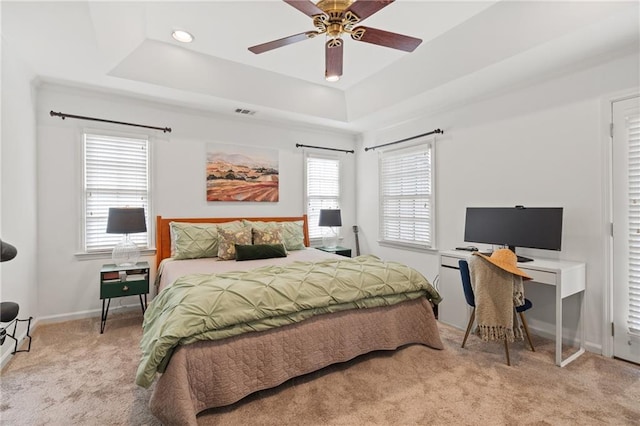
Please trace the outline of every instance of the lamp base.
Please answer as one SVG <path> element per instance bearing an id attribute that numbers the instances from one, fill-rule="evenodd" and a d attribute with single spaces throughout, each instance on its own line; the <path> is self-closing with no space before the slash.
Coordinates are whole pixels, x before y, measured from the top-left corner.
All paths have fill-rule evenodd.
<path id="1" fill-rule="evenodd" d="M 122 241 L 117 244 L 114 248 L 112 254 L 112 259 L 114 263 L 118 266 L 124 267 L 129 266 L 134 266 L 138 261 L 140 257 L 140 251 L 138 247 L 135 243 L 131 241 L 128 234 L 126 234 Z"/>
<path id="2" fill-rule="evenodd" d="M 338 246 L 338 234 L 336 230 L 332 227 L 331 226 L 329 230 L 324 232 L 322 238 L 323 243 L 323 247 L 330 248 L 334 248 Z"/>

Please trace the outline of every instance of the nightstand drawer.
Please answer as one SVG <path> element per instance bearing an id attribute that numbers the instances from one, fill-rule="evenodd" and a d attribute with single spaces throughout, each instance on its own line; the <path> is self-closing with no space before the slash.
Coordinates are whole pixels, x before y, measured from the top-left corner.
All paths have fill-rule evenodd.
<path id="1" fill-rule="evenodd" d="M 121 297 L 125 296 L 145 294 L 149 292 L 148 280 L 139 280 L 137 281 L 131 281 L 107 283 L 102 283 L 100 291 L 100 299 Z"/>

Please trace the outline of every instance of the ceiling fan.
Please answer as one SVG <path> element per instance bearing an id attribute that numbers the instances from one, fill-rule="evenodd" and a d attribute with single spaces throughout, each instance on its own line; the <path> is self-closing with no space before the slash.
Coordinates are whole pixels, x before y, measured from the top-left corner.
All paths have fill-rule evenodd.
<path id="1" fill-rule="evenodd" d="M 412 52 L 422 41 L 421 39 L 369 27 L 356 25 L 394 1 L 394 0 L 321 0 L 316 4 L 308 0 L 282 0 L 313 19 L 313 23 L 316 29 L 247 48 L 252 52 L 258 54 L 314 37 L 323 34 L 327 34 L 327 40 L 325 44 L 325 77 L 327 81 L 338 81 L 342 75 L 343 67 L 343 43 L 342 36 L 347 33 L 355 40 L 383 46 L 408 52 Z"/>

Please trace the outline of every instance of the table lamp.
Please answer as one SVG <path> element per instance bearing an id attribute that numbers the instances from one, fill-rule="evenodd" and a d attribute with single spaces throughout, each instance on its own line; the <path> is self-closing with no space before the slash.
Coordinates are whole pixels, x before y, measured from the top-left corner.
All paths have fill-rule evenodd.
<path id="1" fill-rule="evenodd" d="M 319 221 L 318 226 L 323 227 L 330 227 L 329 235 L 323 234 L 323 244 L 325 247 L 332 248 L 337 247 L 338 235 L 338 231 L 334 228 L 342 226 L 341 216 L 340 209 L 320 209 Z"/>
<path id="2" fill-rule="evenodd" d="M 140 251 L 137 245 L 129 238 L 129 234 L 143 232 L 147 232 L 144 208 L 109 208 L 108 220 L 106 233 L 115 234 L 124 234 L 123 238 L 114 248 L 112 254 L 113 262 L 118 266 L 132 266 L 136 264 L 140 256 Z"/>

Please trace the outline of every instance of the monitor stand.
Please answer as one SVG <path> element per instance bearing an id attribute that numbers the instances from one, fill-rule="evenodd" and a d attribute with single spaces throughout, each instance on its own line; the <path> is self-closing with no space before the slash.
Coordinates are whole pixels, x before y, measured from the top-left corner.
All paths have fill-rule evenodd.
<path id="1" fill-rule="evenodd" d="M 532 262 L 533 260 L 533 259 L 518 255 L 517 254 L 515 248 L 515 246 L 510 246 L 508 247 L 517 257 L 517 262 L 519 263 Z"/>

